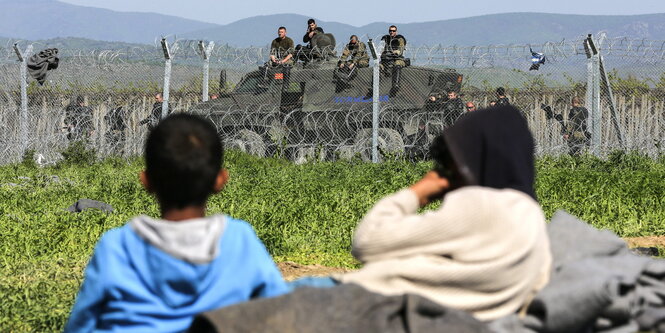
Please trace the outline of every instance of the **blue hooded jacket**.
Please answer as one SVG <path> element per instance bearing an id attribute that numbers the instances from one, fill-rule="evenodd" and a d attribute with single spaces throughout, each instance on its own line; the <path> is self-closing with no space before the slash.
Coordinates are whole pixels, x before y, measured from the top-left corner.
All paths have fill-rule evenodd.
<path id="1" fill-rule="evenodd" d="M 272 297 L 288 292 L 287 286 L 269 254 L 248 223 L 225 216 L 218 215 L 209 217 L 178 222 L 155 220 L 145 216 L 138 217 L 122 227 L 107 232 L 100 240 L 85 272 L 85 277 L 64 332 L 181 332 L 186 330 L 196 314 L 258 297 Z"/>

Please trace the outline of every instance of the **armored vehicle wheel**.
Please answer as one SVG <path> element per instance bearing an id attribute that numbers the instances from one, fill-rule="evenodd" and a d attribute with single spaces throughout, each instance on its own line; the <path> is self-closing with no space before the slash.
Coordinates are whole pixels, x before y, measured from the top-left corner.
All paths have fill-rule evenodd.
<path id="1" fill-rule="evenodd" d="M 253 155 L 261 157 L 266 157 L 266 145 L 261 136 L 257 133 L 247 129 L 243 129 L 234 134 L 230 139 L 226 140 L 226 146 L 230 149 L 236 149 L 247 153 Z"/>
<path id="2" fill-rule="evenodd" d="M 390 128 L 380 128 L 378 132 L 378 139 L 379 161 L 384 160 L 387 156 L 394 157 L 402 156 L 405 151 L 405 147 L 403 139 L 399 132 Z M 354 142 L 354 153 L 358 153 L 363 160 L 368 161 L 372 161 L 372 129 L 362 129 L 357 132 Z"/>

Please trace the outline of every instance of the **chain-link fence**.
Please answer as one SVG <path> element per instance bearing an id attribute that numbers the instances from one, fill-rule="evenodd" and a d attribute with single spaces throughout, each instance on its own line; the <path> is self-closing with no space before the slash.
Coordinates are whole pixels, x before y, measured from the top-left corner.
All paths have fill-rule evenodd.
<path id="1" fill-rule="evenodd" d="M 43 86 L 30 77 L 22 98 L 22 63 L 12 43 L 0 48 L 0 163 L 17 162 L 26 150 L 34 150 L 43 163 L 55 162 L 73 140 L 83 140 L 102 155 L 139 155 L 153 114 L 158 114 L 167 105 L 170 112 L 190 111 L 204 114 L 215 122 L 228 147 L 244 150 L 260 156 L 282 156 L 298 161 L 360 157 L 370 160 L 375 146 L 379 160 L 389 158 L 423 158 L 433 137 L 472 105 L 479 110 L 503 98 L 497 95 L 497 88 L 502 87 L 506 98 L 523 112 L 535 137 L 538 154 L 564 154 L 579 149 L 603 156 L 614 150 L 637 150 L 655 156 L 663 153 L 665 141 L 665 41 L 636 40 L 598 35 L 589 46 L 589 38 L 529 45 L 495 45 L 468 47 L 444 46 L 406 46 L 403 68 L 397 73 L 387 62 L 380 66 L 378 80 L 374 80 L 373 60 L 367 68 L 339 69 L 338 58 L 347 43 L 336 43 L 300 56 L 301 60 L 291 67 L 263 67 L 269 58 L 269 47 L 237 48 L 194 41 L 171 41 L 168 60 L 161 45 L 115 50 L 80 51 L 60 49 L 58 69 L 49 71 Z M 571 117 L 571 101 L 577 95 L 590 115 L 576 120 Z M 156 92 L 163 92 L 165 84 L 169 86 L 166 104 L 155 98 Z M 25 61 L 29 56 L 26 43 L 18 43 L 17 48 Z M 49 46 L 32 44 L 34 54 Z M 535 70 L 528 70 L 543 57 L 545 61 Z M 384 45 L 376 42 L 379 56 Z M 360 36 L 361 42 L 366 42 L 369 36 Z M 210 79 L 205 80 L 205 67 Z"/>

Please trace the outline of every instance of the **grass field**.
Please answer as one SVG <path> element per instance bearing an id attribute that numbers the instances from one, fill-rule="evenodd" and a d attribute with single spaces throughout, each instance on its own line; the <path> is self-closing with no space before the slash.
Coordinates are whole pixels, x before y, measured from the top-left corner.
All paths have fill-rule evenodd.
<path id="1" fill-rule="evenodd" d="M 140 214 L 158 216 L 157 204 L 140 187 L 136 176 L 143 166 L 140 160 L 109 159 L 91 166 L 65 165 L 42 169 L 23 164 L 0 166 L 0 321 L 0 332 L 48 332 L 62 329 L 82 277 L 82 271 L 96 242 L 103 232 L 121 225 L 133 216 Z M 358 266 L 349 253 L 353 228 L 364 213 L 380 198 L 412 183 L 432 166 L 426 162 L 416 163 L 397 161 L 375 165 L 357 161 L 296 165 L 280 159 L 261 159 L 235 152 L 228 152 L 226 164 L 232 176 L 227 188 L 209 201 L 209 213 L 224 213 L 250 221 L 276 260 L 344 267 Z M 564 209 L 600 228 L 608 228 L 623 236 L 665 235 L 665 157 L 654 160 L 631 154 L 613 154 L 606 161 L 594 158 L 544 157 L 537 161 L 537 194 L 548 218 L 558 209 Z M 90 198 L 111 204 L 116 210 L 111 214 L 98 212 L 68 213 L 64 209 L 80 198 Z"/>

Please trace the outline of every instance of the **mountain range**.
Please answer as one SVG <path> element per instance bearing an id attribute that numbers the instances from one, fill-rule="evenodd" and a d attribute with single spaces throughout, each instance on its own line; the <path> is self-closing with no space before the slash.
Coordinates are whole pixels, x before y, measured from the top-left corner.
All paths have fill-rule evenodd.
<path id="1" fill-rule="evenodd" d="M 249 46 L 266 46 L 276 35 L 277 26 L 285 26 L 296 43 L 300 43 L 306 28 L 307 16 L 292 14 L 279 14 L 247 18 L 225 25 L 220 25 L 154 13 L 119 12 L 105 9 L 73 5 L 53 0 L 0 0 L 0 36 L 16 39 L 43 40 L 55 38 L 76 37 L 78 42 L 83 43 L 87 40 L 108 41 L 129 43 L 154 44 L 155 40 L 163 36 L 174 36 L 178 38 L 213 40 L 219 43 L 240 47 Z M 665 14 L 656 14 L 625 16 L 575 15 L 535 13 L 506 13 L 428 22 L 397 24 L 400 33 L 406 37 L 410 45 L 477 45 L 500 44 L 537 43 L 575 38 L 604 30 L 612 37 L 644 38 L 654 40 L 665 40 Z M 334 33 L 338 42 L 345 42 L 351 34 L 359 35 L 362 39 L 384 35 L 392 22 L 375 22 L 359 27 L 337 22 L 317 21 L 327 32 Z"/>

